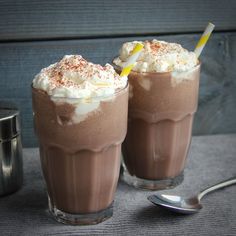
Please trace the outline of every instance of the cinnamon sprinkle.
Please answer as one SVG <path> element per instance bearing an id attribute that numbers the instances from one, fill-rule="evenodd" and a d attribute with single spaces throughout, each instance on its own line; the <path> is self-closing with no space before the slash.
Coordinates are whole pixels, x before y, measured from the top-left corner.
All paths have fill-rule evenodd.
<path id="1" fill-rule="evenodd" d="M 101 73 L 107 72 L 107 74 L 112 73 L 112 76 L 113 74 L 115 80 L 118 80 L 119 76 L 113 69 L 111 65 L 102 66 L 98 64 L 93 64 L 87 61 L 81 56 L 77 55 L 72 55 L 74 56 L 66 56 L 60 61 L 56 63 L 51 67 L 50 68 L 46 68 L 45 71 L 49 79 L 50 86 L 55 87 L 53 88 L 68 87 L 80 88 L 80 83 L 77 83 L 69 78 L 67 78 L 67 74 L 70 73 L 78 73 L 79 78 L 81 76 L 85 78 L 96 78 L 100 80 L 102 80 L 104 76 Z M 109 79 L 109 77 L 105 77 L 104 80 Z"/>

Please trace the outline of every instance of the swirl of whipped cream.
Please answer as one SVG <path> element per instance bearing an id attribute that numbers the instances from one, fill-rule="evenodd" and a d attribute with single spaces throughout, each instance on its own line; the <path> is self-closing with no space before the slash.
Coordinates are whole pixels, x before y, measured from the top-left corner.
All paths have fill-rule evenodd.
<path id="1" fill-rule="evenodd" d="M 68 125 L 79 123 L 95 112 L 100 110 L 100 102 L 105 101 L 112 101 L 115 97 L 116 93 L 127 86 L 127 77 L 120 77 L 115 71 L 113 67 L 109 64 L 103 66 L 86 61 L 81 55 L 66 55 L 62 60 L 43 69 L 35 77 L 33 81 L 33 88 L 45 91 L 50 97 L 50 98 L 56 105 L 67 104 L 74 106 L 74 111 L 70 119 L 65 123 Z M 57 122 L 62 125 L 66 124 L 61 120 L 60 115 L 57 115 Z"/>
<path id="2" fill-rule="evenodd" d="M 33 87 L 45 91 L 49 95 L 53 97 L 72 98 L 84 98 L 105 97 L 113 94 L 117 91 L 123 88 L 127 85 L 127 77 L 120 77 L 115 71 L 113 67 L 109 64 L 102 66 L 98 64 L 94 64 L 85 60 L 82 56 L 78 55 L 65 55 L 62 60 L 43 69 L 35 77 L 33 81 Z"/>
<path id="3" fill-rule="evenodd" d="M 194 52 L 191 52 L 183 48 L 180 44 L 174 43 L 170 43 L 163 41 L 159 41 L 154 39 L 151 41 L 139 41 L 127 42 L 123 44 L 120 50 L 120 56 L 114 59 L 113 63 L 121 67 L 123 67 L 128 59 L 131 52 L 137 43 L 143 43 L 144 47 L 140 55 L 133 68 L 133 71 L 142 72 L 182 72 L 190 70 L 198 64 L 198 60 Z"/>

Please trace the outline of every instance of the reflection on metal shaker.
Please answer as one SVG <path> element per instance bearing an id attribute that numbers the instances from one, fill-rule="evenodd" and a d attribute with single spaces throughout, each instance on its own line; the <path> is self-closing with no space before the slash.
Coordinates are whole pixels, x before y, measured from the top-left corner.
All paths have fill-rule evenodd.
<path id="1" fill-rule="evenodd" d="M 23 180 L 22 154 L 22 148 L 20 132 L 19 112 L 16 108 L 12 108 L 10 105 L 4 104 L 4 105 L 0 104 L 0 196 L 12 193 L 18 190 L 22 186 Z"/>

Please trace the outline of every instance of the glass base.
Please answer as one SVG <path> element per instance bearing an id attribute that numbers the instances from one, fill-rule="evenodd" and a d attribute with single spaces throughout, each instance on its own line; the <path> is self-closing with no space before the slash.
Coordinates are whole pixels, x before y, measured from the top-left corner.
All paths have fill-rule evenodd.
<path id="1" fill-rule="evenodd" d="M 73 214 L 64 212 L 56 208 L 51 202 L 50 198 L 48 197 L 49 206 L 49 210 L 50 212 L 57 221 L 64 224 L 75 225 L 92 225 L 100 223 L 110 218 L 113 214 L 113 203 L 107 208 L 98 212 L 93 213 L 81 214 Z"/>
<path id="2" fill-rule="evenodd" d="M 182 183 L 184 179 L 184 174 L 182 171 L 181 174 L 176 177 L 167 179 L 159 180 L 154 180 L 142 179 L 135 176 L 131 176 L 125 168 L 124 168 L 121 178 L 125 183 L 134 187 L 147 190 L 160 190 L 173 188 Z"/>

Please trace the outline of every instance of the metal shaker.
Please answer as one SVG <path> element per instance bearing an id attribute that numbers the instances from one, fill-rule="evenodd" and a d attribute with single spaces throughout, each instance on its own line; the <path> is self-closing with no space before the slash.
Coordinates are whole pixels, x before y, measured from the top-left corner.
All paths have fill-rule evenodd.
<path id="1" fill-rule="evenodd" d="M 20 130 L 19 115 L 19 111 L 15 108 L 5 107 L 7 106 L 1 107 L 0 105 L 0 196 L 12 193 L 18 190 L 22 186 L 23 180 L 22 152 L 22 148 Z"/>

